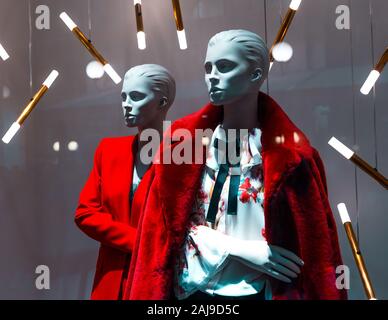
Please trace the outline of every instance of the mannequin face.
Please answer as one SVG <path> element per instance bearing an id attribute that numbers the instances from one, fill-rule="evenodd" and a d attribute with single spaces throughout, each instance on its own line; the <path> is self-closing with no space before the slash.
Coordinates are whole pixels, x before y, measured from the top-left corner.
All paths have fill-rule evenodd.
<path id="1" fill-rule="evenodd" d="M 214 105 L 223 105 L 232 103 L 250 93 L 259 91 L 259 84 L 261 77 L 261 70 L 258 68 L 254 68 L 253 64 L 244 57 L 238 44 L 234 43 L 222 41 L 211 47 L 208 47 L 205 63 L 205 79 L 208 89 L 210 100 Z"/>
<path id="2" fill-rule="evenodd" d="M 126 127 L 138 127 L 145 128 L 150 127 L 150 125 L 153 121 L 162 120 L 166 112 L 167 98 L 162 95 L 159 91 L 154 90 L 152 81 L 146 77 L 136 77 L 132 76 L 124 79 L 121 95 L 122 99 L 122 105 Z"/>

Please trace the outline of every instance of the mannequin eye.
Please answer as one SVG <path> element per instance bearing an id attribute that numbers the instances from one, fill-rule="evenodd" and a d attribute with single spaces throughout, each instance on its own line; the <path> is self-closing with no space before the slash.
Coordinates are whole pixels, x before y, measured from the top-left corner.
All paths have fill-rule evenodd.
<path id="1" fill-rule="evenodd" d="M 145 94 L 137 91 L 131 91 L 133 92 L 129 92 L 131 93 L 129 94 L 132 101 L 138 101 L 143 100 L 146 96 Z"/>
<path id="2" fill-rule="evenodd" d="M 124 92 L 121 93 L 122 100 L 124 103 L 127 99 L 127 94 Z"/>
<path id="3" fill-rule="evenodd" d="M 222 73 L 226 73 L 234 69 L 237 65 L 235 62 L 228 60 L 221 60 L 216 63 L 216 65 L 218 70 Z"/>
<path id="4" fill-rule="evenodd" d="M 206 62 L 208 63 L 204 63 L 206 64 L 204 65 L 206 74 L 210 74 L 212 70 L 212 66 L 210 62 Z"/>

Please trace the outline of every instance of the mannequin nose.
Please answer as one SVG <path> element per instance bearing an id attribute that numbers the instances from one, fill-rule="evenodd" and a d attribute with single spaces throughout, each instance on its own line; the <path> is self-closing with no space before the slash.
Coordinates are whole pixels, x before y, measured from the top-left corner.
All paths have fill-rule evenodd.
<path id="1" fill-rule="evenodd" d="M 132 107 L 128 106 L 126 106 L 124 107 L 125 113 L 126 114 L 127 114 L 131 112 L 132 111 Z"/>
<path id="2" fill-rule="evenodd" d="M 211 84 L 211 85 L 215 85 L 219 83 L 219 79 L 216 77 L 212 75 L 213 76 L 210 76 L 209 80 Z"/>

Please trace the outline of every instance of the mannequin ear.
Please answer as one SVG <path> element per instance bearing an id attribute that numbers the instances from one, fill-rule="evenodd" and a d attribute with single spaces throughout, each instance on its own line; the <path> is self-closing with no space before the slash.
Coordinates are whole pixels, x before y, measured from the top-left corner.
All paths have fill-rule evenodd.
<path id="1" fill-rule="evenodd" d="M 159 106 L 162 107 L 166 107 L 167 105 L 168 100 L 167 97 L 162 97 L 160 100 Z"/>
<path id="2" fill-rule="evenodd" d="M 251 77 L 251 81 L 254 82 L 259 81 L 261 79 L 262 75 L 262 69 L 260 68 L 256 68 L 253 72 Z"/>

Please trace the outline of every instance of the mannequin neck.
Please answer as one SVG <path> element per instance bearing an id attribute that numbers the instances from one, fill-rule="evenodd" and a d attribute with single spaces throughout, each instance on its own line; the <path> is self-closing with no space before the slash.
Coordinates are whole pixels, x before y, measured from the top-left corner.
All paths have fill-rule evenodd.
<path id="1" fill-rule="evenodd" d="M 258 127 L 258 104 L 257 99 L 258 93 L 254 92 L 246 95 L 229 104 L 225 104 L 223 107 L 224 110 L 223 127 L 225 130 L 230 129 L 247 129 L 249 130 Z"/>
<path id="2" fill-rule="evenodd" d="M 158 133 L 161 142 L 163 138 L 163 121 L 165 121 L 165 116 L 163 116 L 151 122 L 146 126 L 142 127 L 138 127 L 137 143 L 138 145 L 137 152 L 136 156 L 135 165 L 138 175 L 141 179 L 149 168 L 150 164 L 144 164 L 141 160 L 141 151 L 145 145 L 146 145 L 151 142 L 147 141 L 142 141 L 141 142 L 140 137 L 143 131 L 148 130 L 156 130 Z M 154 152 L 156 152 L 156 150 L 152 149 L 150 149 Z M 155 155 L 156 154 L 152 154 L 152 159 Z"/>
<path id="3" fill-rule="evenodd" d="M 163 135 L 163 121 L 165 121 L 165 115 L 163 115 L 155 119 L 150 122 L 145 126 L 139 126 L 137 127 L 138 131 L 137 139 L 138 145 L 138 150 L 140 151 L 143 147 L 149 143 L 148 141 L 142 141 L 141 142 L 140 137 L 143 131 L 148 130 L 156 130 L 159 136 L 160 140 L 161 141 L 162 141 Z"/>

